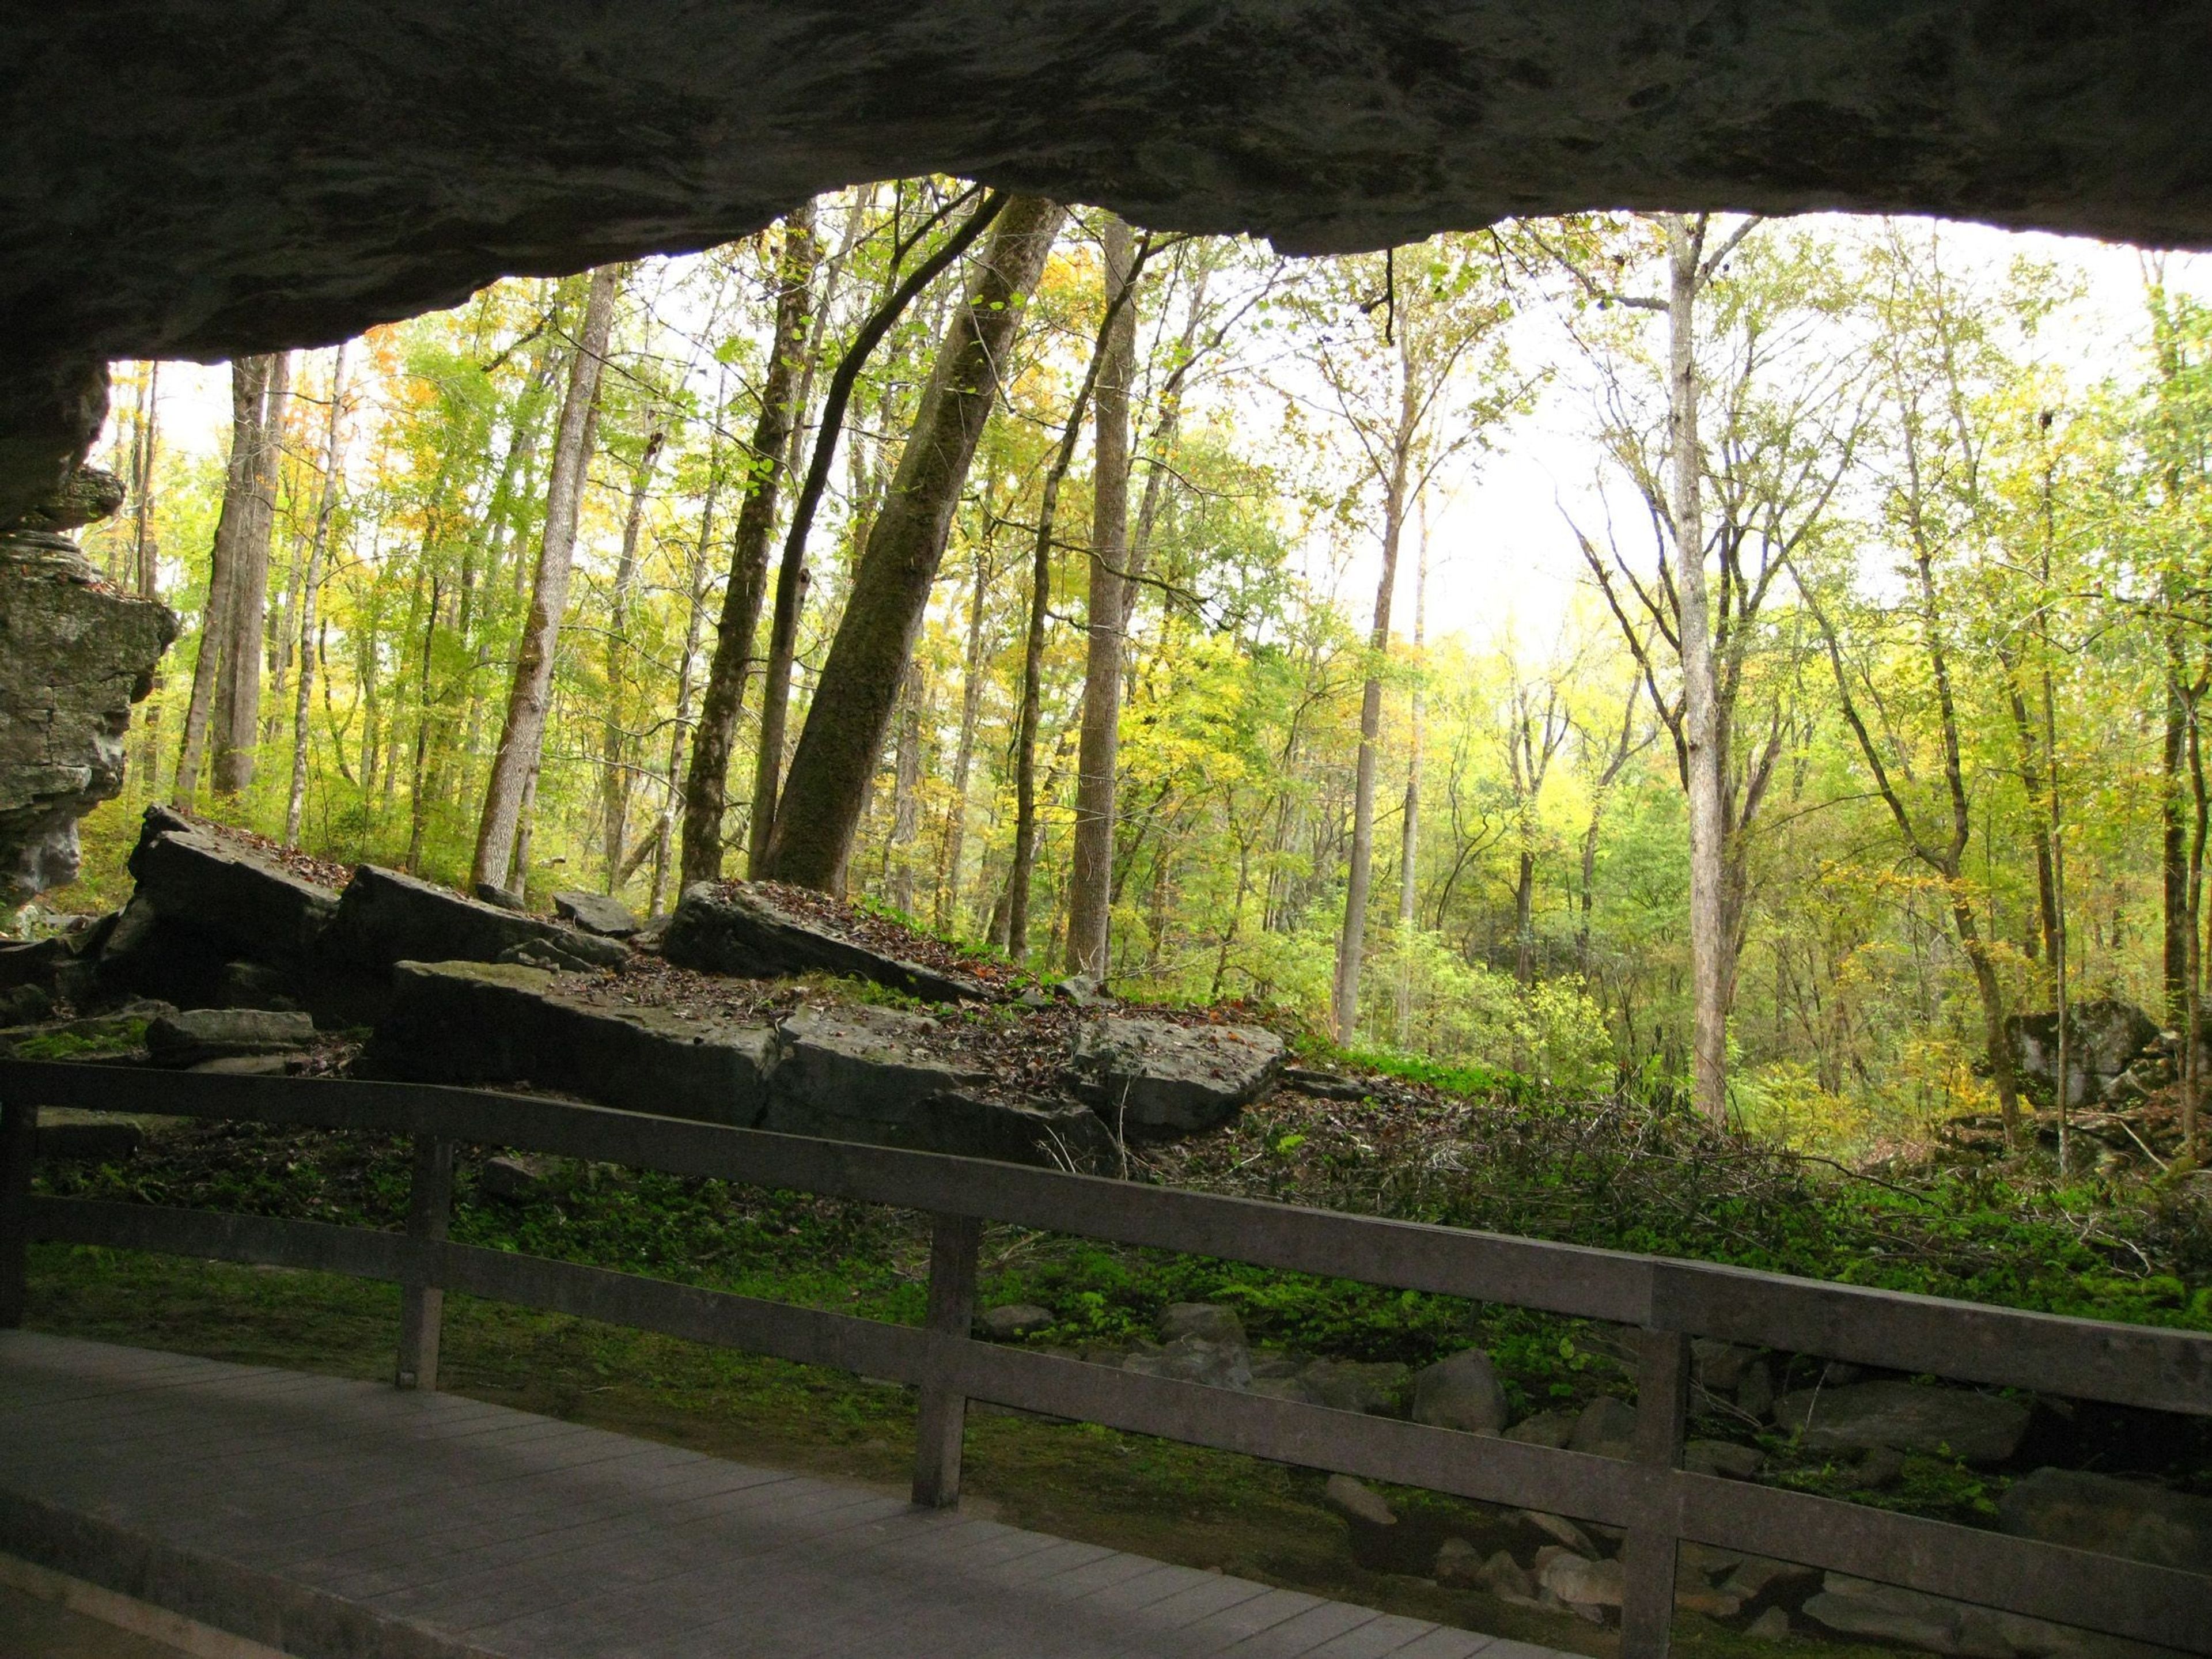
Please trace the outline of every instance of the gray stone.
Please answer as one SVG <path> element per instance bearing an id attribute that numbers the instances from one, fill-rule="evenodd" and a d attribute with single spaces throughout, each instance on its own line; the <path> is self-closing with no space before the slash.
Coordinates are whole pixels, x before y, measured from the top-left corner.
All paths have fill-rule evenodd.
<path id="1" fill-rule="evenodd" d="M 1194 1335 L 1184 1335 L 1167 1344 L 1158 1352 L 1133 1353 L 1124 1363 L 1123 1369 L 1135 1373 L 1212 1387 L 1249 1392 L 1252 1383 L 1249 1352 L 1242 1343 L 1215 1342 Z"/>
<path id="2" fill-rule="evenodd" d="M 1845 1386 L 1792 1391 L 1776 1402 L 1775 1421 L 1784 1434 L 1802 1434 L 1804 1445 L 1814 1450 L 1861 1449 L 1887 1446 L 1900 1451 L 1953 1456 L 1973 1465 L 2004 1462 L 2017 1449 L 2029 1423 L 2029 1407 L 2019 1402 L 1970 1390 L 1879 1380 Z"/>
<path id="3" fill-rule="evenodd" d="M 1522 1443 L 1558 1449 L 1568 1447 L 1579 1414 L 1577 1411 L 1553 1410 L 1533 1414 L 1504 1431 L 1505 1437 Z"/>
<path id="4" fill-rule="evenodd" d="M 1432 1575 L 1439 1583 L 1449 1587 L 1470 1588 L 1479 1585 L 1485 1559 L 1482 1552 L 1464 1539 L 1454 1536 L 1444 1539 L 1438 1548 L 1432 1569 Z"/>
<path id="5" fill-rule="evenodd" d="M 1196 1336 L 1212 1342 L 1245 1345 L 1247 1340 L 1240 1319 L 1233 1309 L 1218 1304 L 1201 1303 L 1170 1304 L 1158 1320 L 1158 1330 L 1162 1341 L 1171 1341 L 1184 1336 Z"/>
<path id="6" fill-rule="evenodd" d="M 1867 1449 L 1861 1456 L 1856 1474 L 1857 1485 L 1869 1490 L 1886 1490 L 1897 1485 L 1903 1477 L 1905 1464 L 1904 1454 L 1893 1447 L 1876 1446 Z"/>
<path id="7" fill-rule="evenodd" d="M 1573 1522 L 1565 1517 L 1542 1511 L 1524 1509 L 1516 1511 L 1516 1518 L 1549 1544 L 1586 1556 L 1595 1556 L 1598 1552 L 1588 1534 Z"/>
<path id="8" fill-rule="evenodd" d="M 52 1012 L 53 1000 L 48 991 L 37 984 L 21 984 L 0 993 L 0 1028 L 33 1024 L 45 1020 Z"/>
<path id="9" fill-rule="evenodd" d="M 1322 1359 L 1312 1362 L 1300 1374 L 1299 1379 L 1321 1403 L 1336 1409 L 1364 1413 L 1387 1412 L 1395 1408 L 1410 1373 L 1405 1366 L 1387 1362 L 1368 1363 Z"/>
<path id="10" fill-rule="evenodd" d="M 983 1310 L 976 1321 L 987 1336 L 997 1340 L 1012 1340 L 1024 1338 L 1050 1327 L 1055 1321 L 1051 1310 L 1034 1304 L 1003 1304 Z"/>
<path id="11" fill-rule="evenodd" d="M 1247 1391 L 1256 1395 L 1301 1404 L 1318 1406 L 1327 1403 L 1317 1390 L 1299 1374 L 1287 1376 L 1255 1376 Z"/>
<path id="12" fill-rule="evenodd" d="M 1723 1586 L 1747 1605 L 1765 1596 L 1788 1596 L 1814 1585 L 1820 1577 L 1820 1569 L 1767 1558 L 1752 1557 L 1736 1565 Z"/>
<path id="13" fill-rule="evenodd" d="M 611 896 L 580 890 L 557 891 L 552 896 L 556 915 L 585 932 L 616 939 L 626 939 L 638 933 L 640 927 L 637 918 L 626 906 Z"/>
<path id="14" fill-rule="evenodd" d="M 1329 1504 L 1347 1519 L 1361 1525 L 1374 1527 L 1395 1526 L 1398 1518 L 1381 1494 L 1353 1477 L 1339 1474 L 1330 1475 L 1324 1486 L 1324 1495 Z"/>
<path id="15" fill-rule="evenodd" d="M 1778 1640 L 1789 1637 L 1792 1632 L 1792 1625 L 1788 1610 L 1778 1606 L 1767 1608 L 1745 1626 L 1745 1634 L 1756 1639 Z"/>
<path id="16" fill-rule="evenodd" d="M 1569 1449 L 1580 1452 L 1620 1456 L 1627 1455 L 1623 1448 L 1634 1438 L 1636 1415 L 1633 1407 L 1615 1397 L 1605 1395 L 1589 1402 L 1578 1415 L 1568 1443 Z"/>
<path id="17" fill-rule="evenodd" d="M 2008 1533 L 2197 1572 L 2212 1574 L 2212 1500 L 2175 1492 L 2147 1482 L 2045 1467 L 2013 1483 L 1998 1501 L 1999 1526 Z"/>
<path id="18" fill-rule="evenodd" d="M 1802 1614 L 1826 1629 L 1842 1635 L 1872 1638 L 1947 1655 L 1958 1652 L 1961 1626 L 1960 1604 L 1898 1587 L 1875 1583 L 1832 1572 L 1826 1575 L 1823 1589 L 1804 1601 Z"/>
<path id="19" fill-rule="evenodd" d="M 1571 1607 L 1618 1607 L 1622 1604 L 1626 1573 L 1619 1559 L 1590 1559 L 1565 1549 L 1549 1558 L 1538 1578 L 1539 1586 Z"/>
<path id="20" fill-rule="evenodd" d="M 782 1056 L 775 1073 L 766 1127 L 782 1132 L 919 1146 L 927 1144 L 928 1103 L 939 1097 L 980 1088 L 990 1080 L 980 1066 L 941 1058 L 927 1040 L 939 1030 L 938 1022 L 919 1012 L 862 1005 L 825 1008 L 803 1007 L 785 1019 L 780 1027 Z"/>
<path id="21" fill-rule="evenodd" d="M 753 977 L 776 977 L 816 971 L 865 979 L 927 1000 L 993 1000 L 999 994 L 980 980 L 945 973 L 876 951 L 829 932 L 778 902 L 772 890 L 758 884 L 699 883 L 685 890 L 662 937 L 661 952 L 669 962 L 699 971 Z"/>
<path id="22" fill-rule="evenodd" d="M 556 992 L 550 975 L 528 967 L 469 962 L 402 963 L 394 971 L 393 1004 L 357 1063 L 362 1074 L 462 1085 L 519 1082 L 575 1094 L 627 1109 L 748 1127 L 759 1122 L 768 1103 L 767 1077 L 776 1063 L 777 1042 L 773 1030 L 653 1009 L 598 1004 Z"/>
<path id="23" fill-rule="evenodd" d="M 1693 1379 L 1701 1386 L 1715 1393 L 1733 1395 L 1741 1383 L 1749 1367 L 1761 1357 L 1759 1349 L 1709 1339 L 1698 1339 L 1692 1343 Z"/>
<path id="24" fill-rule="evenodd" d="M 110 517 L 121 508 L 128 495 L 122 480 L 105 468 L 80 464 L 56 493 L 19 519 L 15 528 L 34 532 L 66 532 Z"/>
<path id="25" fill-rule="evenodd" d="M 1152 1018 L 1109 1016 L 1084 1025 L 1067 1075 L 1070 1085 L 1118 1134 L 1129 1138 L 1197 1133 L 1224 1123 L 1270 1085 L 1285 1053 L 1280 1038 L 1257 1027 L 1181 1024 Z"/>
<path id="26" fill-rule="evenodd" d="M 400 872 L 366 865 L 358 868 L 341 896 L 325 941 L 334 957 L 364 969 L 387 971 L 398 963 L 496 962 L 509 951 L 534 946 L 551 951 L 562 964 L 617 965 L 629 959 L 626 947 L 550 921 L 505 909 Z"/>
<path id="27" fill-rule="evenodd" d="M 2113 999 L 2097 999 L 2070 1006 L 2067 1024 L 2068 1104 L 2092 1103 L 2105 1099 L 2136 1057 L 2155 1042 L 2160 1034 L 2154 1022 L 2138 1007 Z M 2059 1032 L 2057 1014 L 2053 1011 L 2008 1017 L 2004 1024 L 2017 1074 L 2024 1080 L 2040 1085 L 2046 1098 L 2055 1094 Z"/>
<path id="28" fill-rule="evenodd" d="M 523 894 L 498 885 L 489 881 L 478 881 L 473 884 L 473 896 L 480 901 L 500 908 L 526 914 L 529 907 Z"/>
<path id="29" fill-rule="evenodd" d="M 302 1012 L 246 1008 L 206 1008 L 185 1011 L 151 1020 L 146 1030 L 147 1045 L 156 1063 L 179 1066 L 223 1057 L 276 1054 L 298 1050 L 314 1040 L 314 1026 L 309 1016 Z"/>
<path id="30" fill-rule="evenodd" d="M 128 863 L 136 884 L 134 902 L 143 900 L 145 919 L 189 932 L 216 946 L 226 958 L 270 964 L 291 972 L 308 960 L 338 908 L 338 894 L 295 874 L 244 840 L 154 805 L 147 809 L 139 839 Z M 129 940 L 111 941 L 111 950 L 127 950 Z"/>
<path id="31" fill-rule="evenodd" d="M 1735 1391 L 1737 1407 L 1756 1419 L 1765 1420 L 1771 1413 L 1776 1399 L 1772 1370 L 1767 1362 L 1760 1360 L 1747 1364 Z"/>
<path id="32" fill-rule="evenodd" d="M 48 532 L 0 537 L 0 909 L 9 909 L 76 878 L 80 865 L 77 820 L 122 788 L 131 707 L 150 691 L 154 667 L 176 632 L 176 619 L 163 605 L 125 596 L 99 581 L 71 543 Z"/>
<path id="33" fill-rule="evenodd" d="M 1708 1439 L 1688 1440 L 1684 1449 L 1684 1468 L 1692 1472 L 1737 1480 L 1750 1480 L 1764 1466 L 1764 1454 L 1756 1449 L 1728 1442 Z"/>
<path id="34" fill-rule="evenodd" d="M 1418 1422 L 1480 1434 L 1496 1435 L 1504 1431 L 1508 1413 L 1504 1394 L 1486 1353 L 1472 1347 L 1421 1370 L 1414 1374 L 1412 1414 Z"/>
<path id="35" fill-rule="evenodd" d="M 228 1076 L 278 1076 L 289 1074 L 298 1055 L 296 1051 L 222 1055 L 191 1063 L 184 1068 L 193 1073 Z"/>
<path id="36" fill-rule="evenodd" d="M 536 1159 L 515 1155 L 498 1155 L 487 1160 L 479 1176 L 479 1188 L 485 1196 L 503 1203 L 520 1204 L 534 1200 L 544 1194 L 547 1186 Z"/>

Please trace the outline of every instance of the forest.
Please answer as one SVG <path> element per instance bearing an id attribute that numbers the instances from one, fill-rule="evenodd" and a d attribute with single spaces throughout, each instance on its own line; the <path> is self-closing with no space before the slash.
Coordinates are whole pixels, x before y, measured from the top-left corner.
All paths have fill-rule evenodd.
<path id="1" fill-rule="evenodd" d="M 692 882 L 750 877 L 827 890 L 1048 978 L 1082 974 L 1140 1000 L 1250 1004 L 1397 1064 L 1586 1095 L 1642 1090 L 1796 1147 L 1862 1160 L 1914 1146 L 1962 1115 L 2019 1126 L 2037 1105 L 2005 1033 L 2017 1016 L 2115 998 L 2179 1032 L 2181 1152 L 2194 1146 L 2208 794 L 2200 717 L 2212 687 L 2212 313 L 2153 255 L 2136 261 L 2127 339 L 2086 362 L 2071 340 L 2085 278 L 2048 243 L 1995 260 L 1930 222 L 1617 215 L 1510 222 L 1375 254 L 1290 259 L 1255 241 L 1137 231 L 1107 213 L 921 177 L 825 195 L 743 242 L 563 277 L 520 277 L 335 347 L 234 362 L 219 442 L 190 441 L 189 365 L 124 363 L 96 459 L 127 483 L 125 509 L 84 541 L 108 581 L 172 605 L 185 625 L 131 733 L 128 789 L 86 824 L 87 878 L 58 903 L 107 908 L 145 803 L 168 802 L 317 854 L 525 895 L 590 887 L 658 915 Z M 1537 410 L 1565 408 L 1578 485 L 1550 527 L 1579 561 L 1557 614 L 1504 615 L 1536 552 L 1455 504 L 1485 469 L 1522 465 Z"/>

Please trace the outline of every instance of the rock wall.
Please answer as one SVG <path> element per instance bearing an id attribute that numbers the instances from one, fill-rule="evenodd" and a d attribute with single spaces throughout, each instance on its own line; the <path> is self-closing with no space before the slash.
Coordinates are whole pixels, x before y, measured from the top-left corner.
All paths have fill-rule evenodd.
<path id="1" fill-rule="evenodd" d="M 76 878 L 79 863 L 77 820 L 122 788 L 131 707 L 150 691 L 153 666 L 176 634 L 176 620 L 164 606 L 120 593 L 100 580 L 71 540 L 54 529 L 0 533 L 0 908 L 11 908 Z M 63 525 L 113 507 L 112 480 L 86 468 L 71 501 L 49 501 L 41 514 L 46 522 Z"/>

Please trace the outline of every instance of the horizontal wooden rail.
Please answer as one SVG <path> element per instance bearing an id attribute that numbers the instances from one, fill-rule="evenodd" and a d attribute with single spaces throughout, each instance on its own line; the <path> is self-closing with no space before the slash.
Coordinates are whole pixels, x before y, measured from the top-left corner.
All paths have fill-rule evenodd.
<path id="1" fill-rule="evenodd" d="M 509 1147 L 988 1219 L 1278 1268 L 1698 1335 L 1905 1370 L 2185 1413 L 2212 1416 L 2212 1335 L 2061 1316 L 1748 1270 L 1079 1176 L 1000 1163 L 748 1130 L 491 1091 L 356 1080 L 246 1078 L 0 1060 L 0 1101 L 372 1131 Z"/>
<path id="2" fill-rule="evenodd" d="M 2212 1577 L 1680 1470 L 1686 1334 L 2160 1409 L 2212 1416 L 2212 1337 L 2029 1313 L 1715 1266 L 1135 1184 L 972 1159 L 740 1129 L 493 1091 L 343 1079 L 258 1079 L 0 1060 L 0 1291 L 20 1302 L 21 1244 L 35 1238 L 332 1272 L 402 1285 L 401 1387 L 435 1388 L 441 1298 L 451 1291 L 909 1383 L 921 1391 L 915 1495 L 928 1504 L 957 1500 L 962 1418 L 969 1398 L 1485 1501 L 1551 1510 L 1626 1529 L 1631 1597 L 1622 1637 L 1626 1659 L 1664 1655 L 1680 1540 L 1772 1556 L 2197 1654 L 2212 1655 Z M 1607 1458 L 1154 1377 L 974 1340 L 969 1334 L 976 1223 L 982 1219 L 1642 1327 L 1637 1461 Z M 910 1207 L 935 1216 L 929 1322 L 914 1328 L 447 1241 L 454 1143 L 495 1146 Z M 414 1184 L 406 1232 L 27 1194 L 30 1128 L 42 1104 L 392 1133 L 414 1139 Z"/>

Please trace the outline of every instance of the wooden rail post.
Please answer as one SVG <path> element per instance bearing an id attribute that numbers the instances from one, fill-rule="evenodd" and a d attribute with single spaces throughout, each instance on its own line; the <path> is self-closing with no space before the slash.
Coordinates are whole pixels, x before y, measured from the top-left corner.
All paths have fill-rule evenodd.
<path id="1" fill-rule="evenodd" d="M 932 1331 L 964 1339 L 969 1335 L 973 1320 L 981 1222 L 971 1217 L 939 1215 L 933 1221 L 926 1328 Z M 917 1504 L 934 1508 L 952 1507 L 959 1501 L 966 1397 L 943 1387 L 925 1385 L 920 1393 L 913 1498 Z"/>
<path id="2" fill-rule="evenodd" d="M 1621 1659 L 1667 1659 L 1674 1606 L 1679 1532 L 1674 1516 L 1655 1516 L 1628 1529 L 1623 1548 L 1624 1588 Z M 1661 1468 L 1679 1469 L 1682 1464 L 1690 1376 L 1690 1340 L 1681 1333 L 1646 1328 L 1639 1337 L 1635 1452 L 1638 1462 Z"/>
<path id="3" fill-rule="evenodd" d="M 453 1142 L 427 1135 L 415 1138 L 412 1179 L 406 1232 L 413 1247 L 402 1285 L 401 1329 L 395 1382 L 402 1389 L 436 1390 L 444 1291 L 431 1259 L 436 1247 L 446 1241 L 449 1229 L 453 1181 Z"/>
<path id="4" fill-rule="evenodd" d="M 28 1200 L 40 1108 L 12 1100 L 0 1104 L 0 1329 L 21 1326 L 27 1299 L 27 1249 L 29 1232 Z"/>

